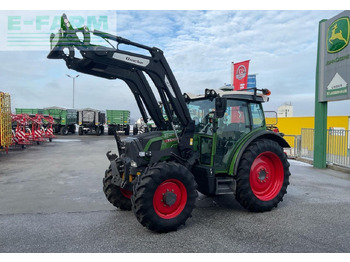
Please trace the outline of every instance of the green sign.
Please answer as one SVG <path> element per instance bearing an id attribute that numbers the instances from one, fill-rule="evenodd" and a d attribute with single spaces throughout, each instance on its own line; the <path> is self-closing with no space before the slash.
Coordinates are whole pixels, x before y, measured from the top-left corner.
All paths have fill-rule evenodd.
<path id="1" fill-rule="evenodd" d="M 319 89 L 318 96 L 318 101 L 321 102 L 345 100 L 350 99 L 350 47 L 349 43 L 350 37 L 350 11 L 348 10 L 343 12 L 330 19 L 320 21 L 318 51 L 318 64 L 317 68 L 318 80 L 317 88 Z"/>
<path id="2" fill-rule="evenodd" d="M 320 21 L 319 26 L 318 48 L 316 76 L 315 103 L 315 122 L 314 145 L 314 167 L 319 168 L 326 168 L 327 144 L 327 105 L 329 101 L 336 101 L 350 99 L 350 92 L 349 88 L 350 78 L 350 46 L 348 45 L 350 32 L 350 27 L 349 23 L 350 11 L 348 10 L 342 12 L 329 20 L 324 19 Z"/>
<path id="3" fill-rule="evenodd" d="M 346 86 L 347 87 L 340 88 L 336 90 L 327 90 L 327 97 L 331 96 L 346 95 L 347 95 L 348 92 L 347 91 L 348 87 Z"/>
<path id="4" fill-rule="evenodd" d="M 340 51 L 345 48 L 348 44 L 349 40 L 349 18 L 347 17 L 343 17 L 336 20 L 328 27 L 327 38 L 327 52 L 330 53 L 336 53 Z"/>

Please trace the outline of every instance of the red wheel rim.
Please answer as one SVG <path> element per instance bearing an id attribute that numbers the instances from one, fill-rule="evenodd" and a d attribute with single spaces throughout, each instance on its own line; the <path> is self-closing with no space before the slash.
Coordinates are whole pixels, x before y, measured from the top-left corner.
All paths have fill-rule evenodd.
<path id="1" fill-rule="evenodd" d="M 253 192 L 255 196 L 259 199 L 263 201 L 267 201 L 271 200 L 277 196 L 281 189 L 283 184 L 284 178 L 284 171 L 282 163 L 279 157 L 275 153 L 271 152 L 264 152 L 257 156 L 252 165 L 250 171 L 250 185 Z"/>
<path id="2" fill-rule="evenodd" d="M 122 188 L 120 188 L 120 192 L 121 192 L 123 196 L 129 199 L 131 199 L 132 193 L 133 192 Z"/>
<path id="3" fill-rule="evenodd" d="M 187 202 L 187 191 L 185 187 L 182 182 L 176 179 L 168 179 L 159 185 L 155 192 L 153 199 L 153 203 L 154 209 L 158 216 L 165 219 L 170 219 L 174 218 L 180 214 L 183 210 Z"/>

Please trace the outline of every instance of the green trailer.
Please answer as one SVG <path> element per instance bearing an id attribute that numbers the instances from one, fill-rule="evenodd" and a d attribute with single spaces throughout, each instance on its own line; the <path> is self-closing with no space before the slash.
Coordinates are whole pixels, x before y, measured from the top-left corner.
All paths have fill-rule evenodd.
<path id="1" fill-rule="evenodd" d="M 108 130 L 108 134 L 111 135 L 116 131 L 121 131 L 125 132 L 125 135 L 129 135 L 130 129 L 130 111 L 126 110 L 106 110 L 107 120 Z"/>
<path id="2" fill-rule="evenodd" d="M 76 130 L 77 114 L 77 110 L 73 109 L 69 109 L 60 107 L 53 106 L 55 107 L 51 107 L 45 108 L 43 109 L 44 113 L 45 114 L 50 115 L 54 118 L 55 122 L 53 126 L 54 133 L 59 133 L 62 135 L 67 135 L 70 131 L 73 135 L 74 134 Z"/>
<path id="3" fill-rule="evenodd" d="M 42 114 L 42 115 L 44 114 L 44 110 L 43 109 L 33 108 L 16 108 L 15 110 L 16 114 L 26 114 L 31 115 Z"/>

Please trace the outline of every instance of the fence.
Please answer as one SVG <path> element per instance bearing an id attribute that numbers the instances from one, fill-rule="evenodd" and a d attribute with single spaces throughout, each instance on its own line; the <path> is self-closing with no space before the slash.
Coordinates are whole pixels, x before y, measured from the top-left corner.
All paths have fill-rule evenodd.
<path id="1" fill-rule="evenodd" d="M 327 132 L 327 150 L 326 161 L 329 163 L 336 164 L 341 166 L 350 167 L 350 151 L 349 130 L 337 129 L 328 129 Z M 300 150 L 298 149 L 296 150 L 300 153 L 297 155 L 304 158 L 313 159 L 314 147 L 314 129 L 302 129 L 300 139 L 301 139 L 300 144 Z"/>
<path id="2" fill-rule="evenodd" d="M 289 158 L 294 158 L 298 157 L 299 153 L 298 155 L 298 136 L 294 135 L 284 135 L 284 139 L 287 141 L 290 146 L 290 148 L 285 148 L 284 150 L 286 154 L 287 154 Z"/>
<path id="3" fill-rule="evenodd" d="M 301 141 L 300 146 L 301 144 L 300 153 L 300 157 L 311 159 L 313 159 L 314 147 L 314 129 L 308 129 L 305 128 L 301 129 L 301 138 L 300 136 Z"/>
<path id="4" fill-rule="evenodd" d="M 0 149 L 6 148 L 6 151 L 11 144 L 12 142 L 12 136 L 11 138 L 12 133 L 11 128 L 11 108 L 10 95 L 6 93 L 0 92 Z"/>

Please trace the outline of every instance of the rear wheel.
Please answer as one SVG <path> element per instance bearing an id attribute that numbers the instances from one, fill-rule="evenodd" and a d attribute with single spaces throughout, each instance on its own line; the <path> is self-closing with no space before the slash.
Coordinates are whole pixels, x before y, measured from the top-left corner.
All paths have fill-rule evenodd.
<path id="1" fill-rule="evenodd" d="M 137 135 L 138 133 L 138 128 L 134 126 L 133 129 L 133 135 Z"/>
<path id="2" fill-rule="evenodd" d="M 134 192 L 132 198 L 133 210 L 139 222 L 144 226 L 153 231 L 160 232 L 167 232 L 176 230 L 179 226 L 183 225 L 190 216 L 195 205 L 195 201 L 197 197 L 196 184 L 193 176 L 191 172 L 181 164 L 174 162 L 162 162 L 148 169 L 144 174 L 139 177 L 137 182 L 134 186 Z"/>
<path id="3" fill-rule="evenodd" d="M 60 131 L 61 135 L 68 135 L 69 131 L 68 127 L 67 127 L 63 126 L 65 127 L 61 127 Z"/>
<path id="4" fill-rule="evenodd" d="M 127 125 L 124 130 L 125 131 L 125 135 L 128 136 L 130 133 L 130 127 L 131 126 Z"/>
<path id="5" fill-rule="evenodd" d="M 101 130 L 100 126 L 96 126 L 95 129 L 96 135 L 99 136 L 101 135 Z"/>
<path id="6" fill-rule="evenodd" d="M 115 135 L 113 134 L 117 132 L 116 126 L 109 126 L 108 129 L 108 134 L 111 135 Z"/>
<path id="7" fill-rule="evenodd" d="M 69 132 L 72 132 L 70 133 L 75 134 L 76 128 L 75 124 L 73 124 L 69 126 Z"/>
<path id="8" fill-rule="evenodd" d="M 289 169 L 289 163 L 285 154 L 277 142 L 265 139 L 261 139 L 254 142 L 246 149 L 240 161 L 237 174 L 237 183 L 236 198 L 241 205 L 250 211 L 259 212 L 269 211 L 273 208 L 277 206 L 279 202 L 283 201 L 283 197 L 287 192 L 287 187 L 289 184 L 289 178 L 290 174 Z"/>
<path id="9" fill-rule="evenodd" d="M 103 190 L 108 201 L 113 205 L 118 208 L 122 210 L 131 210 L 131 200 L 132 192 L 119 187 L 111 183 L 112 179 L 112 172 L 111 168 L 110 168 L 106 170 L 104 179 L 103 180 Z"/>

